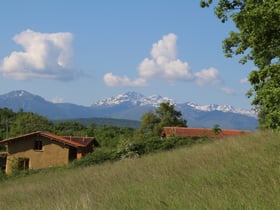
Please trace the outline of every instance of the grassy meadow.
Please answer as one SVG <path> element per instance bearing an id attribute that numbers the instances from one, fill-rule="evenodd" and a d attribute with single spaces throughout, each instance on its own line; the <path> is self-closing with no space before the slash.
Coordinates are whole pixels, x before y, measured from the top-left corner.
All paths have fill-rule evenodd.
<path id="1" fill-rule="evenodd" d="M 133 209 L 143 210 L 148 209 L 230 209 L 280 209 L 280 134 L 269 132 L 251 134 L 250 135 L 218 140 L 210 142 L 153 154 L 133 159 L 127 159 L 116 162 L 81 168 L 59 168 L 43 171 L 29 176 L 9 179 L 0 183 L 0 209 L 41 209 L 96 209 L 105 210 L 114 209 L 118 210 Z"/>

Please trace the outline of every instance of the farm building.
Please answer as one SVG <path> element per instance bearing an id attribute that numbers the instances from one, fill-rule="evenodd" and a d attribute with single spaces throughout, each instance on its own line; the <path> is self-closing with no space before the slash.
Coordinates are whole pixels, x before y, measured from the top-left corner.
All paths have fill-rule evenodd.
<path id="1" fill-rule="evenodd" d="M 179 127 L 164 127 L 162 132 L 162 136 L 170 137 L 171 136 L 186 137 L 197 138 L 204 137 L 217 138 L 228 137 L 245 134 L 251 133 L 249 132 L 251 131 L 237 130 L 221 129 L 220 132 L 216 133 L 212 130 L 214 129 L 204 128 L 197 128 Z"/>
<path id="2" fill-rule="evenodd" d="M 72 160 L 81 158 L 88 153 L 93 152 L 93 147 L 98 146 L 98 142 L 92 137 L 82 137 L 64 136 L 60 136 L 47 132 L 35 132 L 15 137 L 0 141 L 0 145 L 7 145 L 7 152 L 1 155 L 5 157 L 5 165 L 4 169 L 6 173 L 11 173 L 13 169 L 21 170 L 32 169 L 38 169 L 50 167 L 55 166 L 60 166 L 68 164 Z"/>

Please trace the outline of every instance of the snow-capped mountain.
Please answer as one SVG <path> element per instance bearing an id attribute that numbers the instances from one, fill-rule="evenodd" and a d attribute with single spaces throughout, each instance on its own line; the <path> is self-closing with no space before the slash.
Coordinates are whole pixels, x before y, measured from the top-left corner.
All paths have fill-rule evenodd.
<path id="1" fill-rule="evenodd" d="M 6 107 L 15 111 L 22 109 L 27 112 L 33 112 L 51 119 L 64 119 L 87 118 L 97 117 L 108 118 L 114 118 L 140 121 L 143 115 L 148 112 L 153 111 L 163 102 L 169 102 L 175 105 L 175 109 L 181 112 L 183 118 L 187 120 L 189 127 L 211 127 L 215 124 L 219 124 L 222 128 L 235 129 L 252 130 L 256 129 L 258 123 L 255 113 L 251 111 L 233 107 L 229 105 L 217 105 L 213 104 L 207 105 L 198 105 L 191 102 L 181 103 L 177 103 L 172 99 L 158 95 L 153 95 L 147 97 L 139 93 L 133 92 L 129 92 L 98 101 L 90 106 L 84 106 L 68 103 L 54 103 L 46 100 L 40 96 L 32 94 L 23 90 L 14 91 L 0 96 L 0 108 Z"/>
<path id="2" fill-rule="evenodd" d="M 248 110 L 240 108 L 236 108 L 230 105 L 219 105 L 215 104 L 203 105 L 199 105 L 192 102 L 187 102 L 187 105 L 192 107 L 197 110 L 206 111 L 208 112 L 215 111 L 229 112 L 234 113 L 245 115 L 255 117 L 257 116 L 256 112 L 252 110 Z"/>
<path id="3" fill-rule="evenodd" d="M 175 103 L 173 99 L 170 99 L 166 97 L 163 97 L 159 95 L 154 95 L 147 97 L 139 93 L 135 92 L 127 92 L 127 93 L 116 95 L 118 96 L 111 97 L 101 100 L 97 101 L 93 106 L 112 106 L 121 104 L 126 103 L 134 105 L 145 106 L 150 105 L 154 107 L 157 107 L 160 103 L 165 102 L 169 102 L 173 104 Z"/>
<path id="4" fill-rule="evenodd" d="M 135 92 L 127 92 L 127 93 L 116 95 L 118 96 L 111 97 L 101 100 L 97 101 L 93 106 L 111 106 L 118 105 L 126 103 L 127 104 L 142 106 L 150 106 L 157 107 L 163 102 L 168 102 L 177 106 L 189 106 L 196 110 L 210 112 L 216 111 L 227 112 L 235 113 L 249 116 L 254 117 L 256 117 L 256 113 L 253 111 L 240 108 L 236 108 L 230 105 L 219 105 L 215 104 L 203 105 L 199 105 L 192 102 L 188 102 L 181 104 L 176 104 L 175 100 L 167 97 L 163 97 L 159 95 L 155 95 L 149 96 L 147 97 L 139 93 Z"/>

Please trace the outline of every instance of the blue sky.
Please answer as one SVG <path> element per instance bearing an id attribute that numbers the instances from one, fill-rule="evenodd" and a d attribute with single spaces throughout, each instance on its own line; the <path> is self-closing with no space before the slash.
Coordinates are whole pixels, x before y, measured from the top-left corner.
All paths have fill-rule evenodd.
<path id="1" fill-rule="evenodd" d="M 236 30 L 232 23 L 223 24 L 213 15 L 213 8 L 207 9 L 200 8 L 199 1 L 173 0 L 145 0 L 137 1 L 121 0 L 117 1 L 109 0 L 50 0 L 46 1 L 30 0 L 2 0 L 0 10 L 0 25 L 2 29 L 0 33 L 0 95 L 13 90 L 25 90 L 41 96 L 50 101 L 75 103 L 88 106 L 99 100 L 129 91 L 136 91 L 147 96 L 158 94 L 172 98 L 178 103 L 190 101 L 199 104 L 228 104 L 242 108 L 251 109 L 250 100 L 244 95 L 251 86 L 245 81 L 253 66 L 249 64 L 244 65 L 238 64 L 238 58 L 224 58 L 221 41 L 228 36 L 229 31 Z"/>

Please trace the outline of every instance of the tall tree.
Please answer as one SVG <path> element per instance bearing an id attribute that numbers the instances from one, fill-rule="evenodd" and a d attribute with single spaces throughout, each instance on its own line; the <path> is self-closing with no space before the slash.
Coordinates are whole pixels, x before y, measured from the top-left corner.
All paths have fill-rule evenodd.
<path id="1" fill-rule="evenodd" d="M 182 117 L 182 113 L 179 111 L 175 110 L 175 105 L 167 102 L 168 103 L 161 103 L 159 107 L 157 108 L 156 112 L 160 119 L 160 123 L 161 127 L 168 126 L 186 126 L 186 119 L 185 121 Z"/>
<path id="2" fill-rule="evenodd" d="M 231 31 L 229 37 L 223 41 L 223 47 L 226 57 L 231 57 L 234 55 L 243 55 L 239 62 L 243 64 L 250 60 L 254 62 L 256 69 L 252 70 L 248 79 L 251 84 L 251 88 L 246 95 L 253 98 L 252 102 L 259 114 L 259 120 L 260 128 L 268 128 L 278 130 L 280 130 L 280 108 L 279 104 L 280 100 L 280 30 L 280 1 L 276 0 L 218 0 L 214 10 L 217 17 L 224 23 L 230 18 L 235 24 L 238 31 Z M 201 7 L 208 7 L 212 4 L 212 0 L 201 0 Z"/>
<path id="3" fill-rule="evenodd" d="M 141 131 L 145 133 L 149 133 L 154 131 L 156 127 L 160 122 L 160 118 L 154 113 L 152 112 L 148 112 L 142 116 L 141 121 Z"/>
<path id="4" fill-rule="evenodd" d="M 161 103 L 159 107 L 157 108 L 155 113 L 151 112 L 149 112 L 143 115 L 141 119 L 141 131 L 144 132 L 150 132 L 157 135 L 160 134 L 161 131 L 164 126 L 176 126 L 185 127 L 187 126 L 187 122 L 186 120 L 182 118 L 182 113 L 179 111 L 175 110 L 175 108 L 174 104 L 171 104 L 167 102 L 168 103 Z"/>

